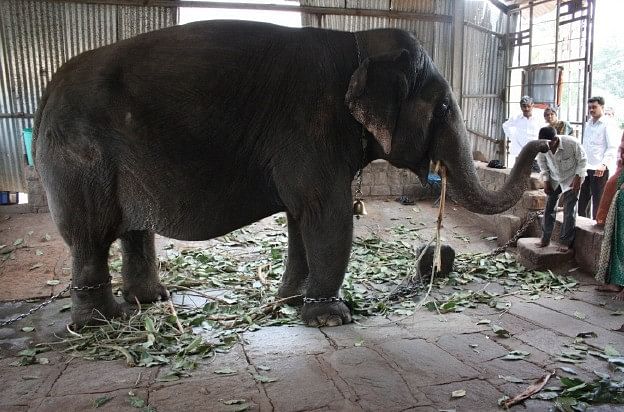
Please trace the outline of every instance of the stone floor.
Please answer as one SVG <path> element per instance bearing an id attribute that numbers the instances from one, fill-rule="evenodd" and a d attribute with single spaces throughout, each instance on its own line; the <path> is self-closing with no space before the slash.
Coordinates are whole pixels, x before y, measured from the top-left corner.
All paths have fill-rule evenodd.
<path id="1" fill-rule="evenodd" d="M 581 281 L 582 287 L 560 299 L 545 295 L 534 301 L 522 296 L 510 296 L 511 307 L 503 311 L 481 306 L 458 313 L 438 314 L 422 308 L 413 315 L 398 322 L 375 316 L 361 323 L 331 328 L 309 328 L 301 326 L 268 327 L 244 334 L 243 340 L 230 351 L 202 364 L 190 377 L 174 382 L 160 382 L 161 368 L 130 368 L 122 361 L 89 361 L 54 352 L 45 352 L 48 364 L 13 366 L 17 352 L 35 341 L 45 340 L 55 333 L 63 333 L 69 314 L 60 310 L 68 298 L 59 299 L 27 320 L 36 329 L 31 333 L 21 332 L 24 320 L 0 329 L 0 411 L 26 411 L 91 410 L 96 400 L 106 397 L 111 399 L 98 409 L 116 411 L 148 410 L 169 411 L 197 410 L 220 411 L 249 410 L 272 411 L 481 411 L 498 410 L 497 400 L 505 395 L 514 396 L 548 372 L 555 371 L 558 376 L 572 376 L 561 367 L 573 368 L 581 379 L 591 379 L 594 371 L 614 374 L 603 360 L 589 357 L 582 363 L 571 365 L 557 360 L 559 354 L 582 332 L 595 332 L 597 337 L 586 340 L 598 349 L 609 345 L 624 354 L 624 333 L 613 331 L 624 324 L 624 316 L 613 316 L 623 311 L 624 304 L 612 301 L 609 295 L 596 292 L 590 276 L 573 269 L 570 273 Z M 11 245 L 16 238 L 26 239 L 31 249 L 21 250 L 17 260 L 0 262 L 0 283 L 5 302 L 0 303 L 0 322 L 24 311 L 37 303 L 22 300 L 10 301 L 7 297 L 46 297 L 65 284 L 68 255 L 47 215 L 5 215 L 0 217 L 0 244 Z M 369 215 L 355 223 L 357 235 L 375 231 L 416 218 L 425 223 L 424 237 L 433 235 L 437 210 L 428 202 L 420 202 L 413 206 L 403 206 L 393 201 L 367 201 Z M 459 252 L 481 252 L 493 249 L 495 244 L 474 216 L 451 204 L 446 213 L 442 238 Z M 539 400 L 528 400 L 512 410 L 548 411 L 553 403 Z M 497 337 L 490 325 L 477 323 L 486 318 L 511 332 L 509 338 Z M 508 361 L 502 359 L 512 350 L 523 350 L 531 353 L 524 360 Z M 624 410 L 621 406 L 601 406 L 592 410 L 610 411 Z M 268 376 L 275 381 L 262 383 L 253 378 L 257 374 Z M 216 369 L 230 368 L 234 373 L 227 375 L 215 374 Z M 41 256 L 34 252 L 43 248 L 47 259 L 39 266 Z M 465 390 L 465 396 L 453 398 L 452 392 Z M 46 279 L 63 281 L 58 285 L 48 286 Z M 488 284 L 479 288 L 496 287 Z"/>

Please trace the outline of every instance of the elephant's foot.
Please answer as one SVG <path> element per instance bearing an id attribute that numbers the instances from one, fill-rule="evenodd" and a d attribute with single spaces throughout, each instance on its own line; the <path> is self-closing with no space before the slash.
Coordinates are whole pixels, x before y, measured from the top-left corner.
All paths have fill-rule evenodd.
<path id="1" fill-rule="evenodd" d="M 123 287 L 122 292 L 125 301 L 131 304 L 136 304 L 138 299 L 138 303 L 151 303 L 162 300 L 165 301 L 169 299 L 169 293 L 165 286 L 158 282 L 148 282 L 141 284 L 133 284 Z"/>
<path id="2" fill-rule="evenodd" d="M 335 302 L 307 302 L 303 305 L 302 312 L 302 318 L 306 325 L 311 327 L 330 326 L 338 326 L 352 322 L 351 313 L 347 305 L 341 301 L 337 301 Z"/>
<path id="3" fill-rule="evenodd" d="M 129 308 L 125 305 L 120 304 L 115 300 L 110 287 L 106 290 L 98 291 L 99 293 L 74 292 L 72 295 L 72 309 L 71 316 L 73 329 L 78 330 L 87 325 L 95 325 L 105 323 L 106 321 L 116 317 L 121 317 L 129 313 Z"/>

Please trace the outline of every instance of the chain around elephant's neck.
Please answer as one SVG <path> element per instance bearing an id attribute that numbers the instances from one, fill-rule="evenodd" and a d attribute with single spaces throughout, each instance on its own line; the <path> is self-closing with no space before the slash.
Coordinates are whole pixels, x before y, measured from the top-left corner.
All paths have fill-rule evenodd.
<path id="1" fill-rule="evenodd" d="M 357 65 L 356 70 L 361 65 L 362 61 L 362 53 L 361 44 L 359 36 L 359 32 L 353 32 L 356 52 L 357 58 Z M 367 147 L 366 131 L 364 125 L 362 125 L 361 142 L 363 151 L 362 164 L 362 168 L 366 159 L 366 145 Z"/>
<path id="2" fill-rule="evenodd" d="M 355 177 L 356 182 L 355 195 L 355 203 L 361 203 L 363 196 L 361 188 L 362 186 L 362 170 L 365 164 L 366 160 L 366 150 L 367 146 L 366 131 L 364 125 L 362 125 L 361 141 L 362 151 L 362 166 L 357 170 Z M 358 32 L 353 32 L 354 38 L 355 46 L 357 57 L 357 64 L 356 71 L 362 62 L 361 49 Z M 355 216 L 359 219 L 359 215 Z"/>

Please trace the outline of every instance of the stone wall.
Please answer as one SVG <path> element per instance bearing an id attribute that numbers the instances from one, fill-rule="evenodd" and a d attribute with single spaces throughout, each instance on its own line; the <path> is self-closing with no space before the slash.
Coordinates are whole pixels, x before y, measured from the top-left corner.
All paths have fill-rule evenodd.
<path id="1" fill-rule="evenodd" d="M 31 213 L 44 213 L 49 211 L 47 201 L 46 195 L 38 174 L 35 170 L 33 166 L 24 165 L 24 173 L 26 177 L 26 184 L 28 196 L 28 211 Z"/>
<path id="2" fill-rule="evenodd" d="M 362 170 L 362 193 L 364 197 L 389 197 L 408 196 L 413 199 L 435 198 L 437 195 L 432 188 L 422 186 L 417 176 L 409 170 L 396 168 L 384 160 L 375 160 Z M 354 179 L 352 188 L 355 194 L 356 183 Z"/>

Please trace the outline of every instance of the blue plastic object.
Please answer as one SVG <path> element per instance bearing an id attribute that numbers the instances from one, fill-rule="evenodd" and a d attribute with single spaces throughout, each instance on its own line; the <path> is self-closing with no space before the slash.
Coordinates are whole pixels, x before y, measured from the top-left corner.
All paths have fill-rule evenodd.
<path id="1" fill-rule="evenodd" d="M 431 185 L 435 187 L 437 186 L 438 188 L 441 184 L 441 177 L 438 175 L 434 173 L 429 173 L 427 178 L 427 182 Z"/>
<path id="2" fill-rule="evenodd" d="M 30 128 L 24 128 L 23 131 L 23 137 L 25 148 L 27 158 L 27 162 L 29 166 L 33 166 L 34 164 L 32 154 L 32 129 Z"/>

